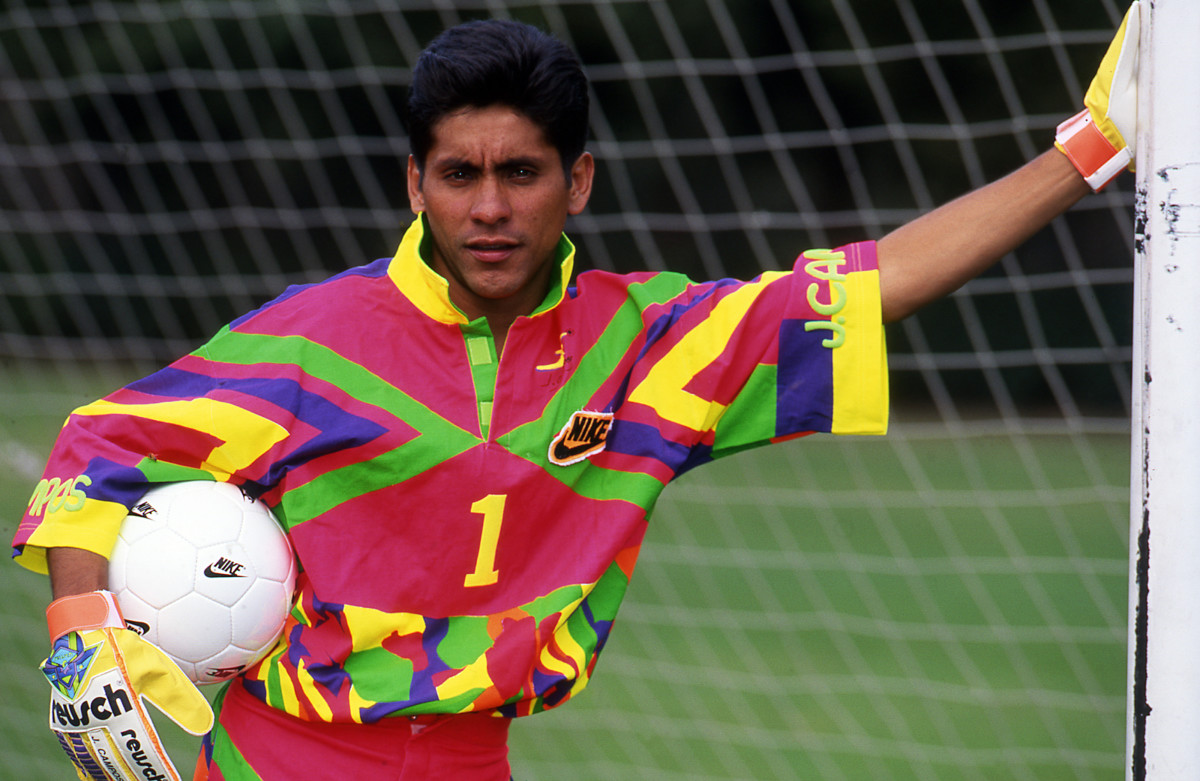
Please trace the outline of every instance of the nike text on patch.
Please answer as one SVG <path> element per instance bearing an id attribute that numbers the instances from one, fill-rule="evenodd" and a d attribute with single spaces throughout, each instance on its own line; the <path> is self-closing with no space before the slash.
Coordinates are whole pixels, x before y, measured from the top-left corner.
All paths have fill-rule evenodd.
<path id="1" fill-rule="evenodd" d="M 597 412 L 581 410 L 574 412 L 568 422 L 550 444 L 548 455 L 549 460 L 556 465 L 565 466 L 577 463 L 605 449 L 606 443 L 613 417 L 612 412 Z"/>

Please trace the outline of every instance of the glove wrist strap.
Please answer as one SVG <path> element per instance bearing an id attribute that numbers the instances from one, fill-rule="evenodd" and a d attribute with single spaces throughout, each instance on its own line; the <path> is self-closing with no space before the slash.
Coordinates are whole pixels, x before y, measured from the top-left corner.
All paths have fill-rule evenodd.
<path id="1" fill-rule="evenodd" d="M 47 622 L 51 643 L 71 631 L 86 631 L 105 627 L 124 628 L 125 624 L 114 598 L 111 592 L 101 590 L 82 594 L 63 597 L 51 603 L 46 610 Z"/>
<path id="2" fill-rule="evenodd" d="M 1093 120 L 1089 111 L 1085 109 L 1059 125 L 1056 130 L 1056 146 L 1066 155 L 1094 192 L 1099 192 L 1129 164 L 1132 158 L 1132 153 L 1127 146 L 1119 149 L 1106 137 Z"/>

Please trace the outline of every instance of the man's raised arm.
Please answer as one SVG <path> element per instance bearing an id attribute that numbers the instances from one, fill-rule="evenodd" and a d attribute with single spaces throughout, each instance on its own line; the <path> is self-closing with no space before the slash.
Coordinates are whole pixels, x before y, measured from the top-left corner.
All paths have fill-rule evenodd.
<path id="1" fill-rule="evenodd" d="M 1066 156 L 1053 148 L 1011 174 L 928 213 L 885 236 L 878 244 L 881 293 L 884 322 L 891 322 L 907 316 L 925 304 L 950 293 L 979 274 L 1092 191 Z"/>
<path id="2" fill-rule="evenodd" d="M 950 293 L 992 265 L 1093 190 L 1100 190 L 1132 162 L 1137 127 L 1136 100 L 1140 6 L 1134 2 L 1117 32 L 1085 96 L 1086 110 L 1059 125 L 1055 146 L 1011 174 L 932 211 L 885 236 L 878 244 L 883 317 L 886 323 L 901 319 L 925 304 Z"/>

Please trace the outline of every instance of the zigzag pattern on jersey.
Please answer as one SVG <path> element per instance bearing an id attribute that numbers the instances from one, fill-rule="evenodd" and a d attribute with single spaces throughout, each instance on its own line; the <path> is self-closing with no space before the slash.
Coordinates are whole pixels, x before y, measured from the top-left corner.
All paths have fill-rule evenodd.
<path id="1" fill-rule="evenodd" d="M 627 584 L 636 550 L 630 550 L 610 567 L 610 572 L 594 585 L 565 587 L 525 605 L 491 615 L 432 618 L 410 613 L 387 613 L 359 607 L 321 602 L 302 586 L 305 598 L 296 606 L 284 632 L 287 641 L 245 674 L 246 689 L 256 696 L 306 720 L 372 722 L 391 715 L 492 710 L 509 717 L 528 715 L 560 704 L 586 686 L 612 625 L 612 620 Z M 540 649 L 532 663 L 527 660 L 530 647 Z M 353 676 L 344 660 L 353 655 Z"/>

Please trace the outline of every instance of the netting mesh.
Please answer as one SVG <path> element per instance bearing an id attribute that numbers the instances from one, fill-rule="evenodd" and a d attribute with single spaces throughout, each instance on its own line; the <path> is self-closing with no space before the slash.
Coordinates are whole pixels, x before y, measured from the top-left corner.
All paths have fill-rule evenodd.
<path id="1" fill-rule="evenodd" d="M 931 14 L 901 0 L 863 4 L 782 2 L 457 4 L 301 3 L 184 2 L 11 5 L 0 15 L 5 96 L 0 201 L 5 242 L 0 280 L 0 354 L 170 360 L 243 310 L 276 294 L 285 283 L 310 280 L 391 252 L 408 215 L 403 173 L 407 144 L 398 111 L 418 47 L 444 25 L 492 11 L 547 26 L 579 49 L 594 85 L 593 144 L 601 165 L 591 209 L 571 225 L 586 264 L 609 269 L 672 268 L 701 278 L 744 277 L 788 264 L 799 249 L 873 237 L 956 194 L 1002 174 L 1040 150 L 1067 107 L 1074 107 L 1118 13 L 1110 4 L 944 4 Z M 1128 195 L 1120 190 L 1090 201 L 966 294 L 898 329 L 892 343 L 900 391 L 936 398 L 961 389 L 1012 414 L 1011 396 L 1049 401 L 1069 415 L 1092 403 L 1128 405 L 1123 374 L 1130 238 Z"/>
<path id="2" fill-rule="evenodd" d="M 592 149 L 600 163 L 591 206 L 568 225 L 584 268 L 681 270 L 697 278 L 742 277 L 788 266 L 800 250 L 879 236 L 930 207 L 1010 170 L 1048 146 L 1055 125 L 1074 110 L 1123 10 L 1115 1 L 835 0 L 282 1 L 74 2 L 15 0 L 0 7 L 0 359 L 7 412 L 0 426 L 0 460 L 14 482 L 4 508 L 10 534 L 57 424 L 72 405 L 187 352 L 228 320 L 298 284 L 392 253 L 410 217 L 403 180 L 408 144 L 399 111 L 418 50 L 446 25 L 481 16 L 509 16 L 547 28 L 577 49 L 593 85 Z M 889 330 L 896 434 L 884 441 L 795 444 L 701 471 L 663 500 L 617 633 L 592 692 L 554 716 L 536 717 L 513 751 L 519 777 L 838 778 L 1094 778 L 1118 772 L 1123 735 L 1125 531 L 1131 304 L 1132 183 L 1089 198 L 978 281 Z M 35 624 L 16 653 L 24 681 L 42 649 Z M 35 587 L 22 584 L 12 616 L 37 616 Z M 17 697 L 0 717 L 10 723 L 30 716 Z"/>

